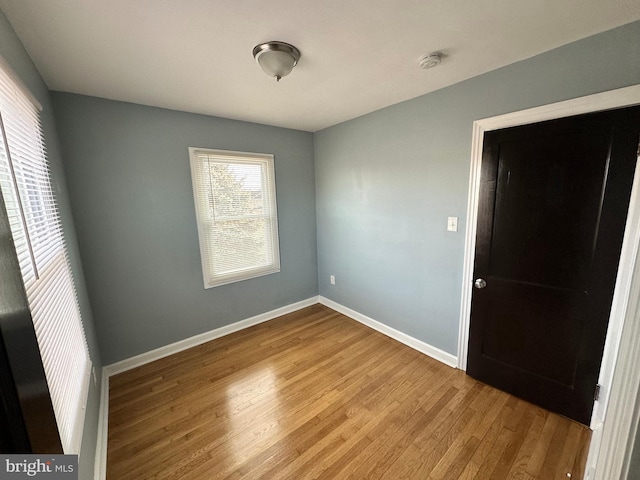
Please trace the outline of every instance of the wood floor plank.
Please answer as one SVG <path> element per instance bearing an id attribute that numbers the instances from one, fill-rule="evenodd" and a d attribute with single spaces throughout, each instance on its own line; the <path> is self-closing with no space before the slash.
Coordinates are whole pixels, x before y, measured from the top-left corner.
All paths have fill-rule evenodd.
<path id="1" fill-rule="evenodd" d="M 329 479 L 428 479 L 433 480 L 534 479 L 547 480 L 571 473 L 573 480 L 582 476 L 591 434 L 587 428 L 496 390 L 321 305 L 314 305 L 114 376 L 110 380 L 107 473 L 108 480 L 179 479 L 183 480 Z"/>
<path id="2" fill-rule="evenodd" d="M 353 448 L 360 450 L 364 445 L 372 442 L 365 436 L 371 433 L 371 429 L 367 427 L 367 423 L 374 422 L 378 423 L 378 415 L 382 414 L 385 408 L 392 404 L 397 403 L 396 397 L 400 395 L 405 396 L 406 384 L 402 377 L 410 372 L 413 367 L 413 364 L 406 364 L 393 374 L 385 384 L 376 390 L 375 394 L 368 394 L 367 397 L 377 399 L 373 407 L 368 406 L 365 400 L 359 408 L 354 406 L 355 402 L 346 410 L 347 421 L 342 425 L 332 431 L 318 442 L 305 448 L 304 446 L 296 448 L 300 454 L 296 460 L 287 465 L 281 465 L 276 469 L 267 473 L 263 478 L 295 478 L 294 471 L 307 465 L 313 465 L 318 472 L 319 477 L 334 478 L 326 475 L 325 470 L 335 471 L 341 464 L 340 460 Z M 325 444 L 338 435 L 342 441 L 327 454 L 327 459 L 323 462 L 317 460 L 318 450 L 325 448 Z"/>
<path id="3" fill-rule="evenodd" d="M 332 471 L 336 474 L 334 478 L 340 478 L 348 473 L 337 474 L 348 470 L 351 475 L 362 465 L 369 463 L 369 459 L 375 456 L 379 449 L 384 448 L 388 435 L 390 426 L 395 422 L 395 416 L 386 414 L 392 407 L 399 408 L 403 405 L 397 401 L 389 405 L 381 405 L 374 411 L 375 415 L 366 429 L 362 429 L 362 434 L 368 436 L 371 440 L 366 447 L 359 450 L 357 445 L 347 455 L 351 461 L 332 466 Z M 422 392 L 425 397 L 425 404 L 430 406 L 422 420 L 424 425 L 428 425 L 456 394 L 459 390 L 454 387 L 445 387 L 447 381 L 455 371 L 449 369 L 449 375 L 445 374 L 440 375 L 436 381 L 431 381 L 428 386 L 424 386 Z M 430 403 L 435 400 L 435 404 Z M 339 465 L 342 469 L 337 469 Z"/>
<path id="4" fill-rule="evenodd" d="M 336 424 L 345 420 L 342 410 L 345 402 L 353 401 L 357 402 L 359 397 L 364 397 L 386 378 L 391 376 L 395 364 L 394 360 L 395 356 L 391 356 L 381 361 L 374 361 L 376 357 L 366 357 L 366 361 L 361 363 L 358 368 L 351 371 L 349 375 L 358 375 L 362 368 L 374 374 L 368 379 L 368 383 L 344 382 L 344 378 L 340 379 L 340 383 L 332 387 L 343 387 L 342 393 L 345 398 L 340 401 L 334 401 L 327 404 L 310 419 L 306 417 L 293 418 L 300 423 L 290 424 L 289 434 L 283 430 L 279 443 L 287 445 L 296 445 L 295 449 L 282 449 L 288 454 L 285 458 L 281 452 L 281 445 L 273 442 L 266 444 L 251 431 L 251 426 L 241 429 L 245 432 L 243 436 L 249 443 L 245 449 L 245 454 L 250 456 L 250 450 L 259 451 L 257 455 L 247 459 L 237 468 L 239 473 L 250 470 L 257 465 L 264 469 L 269 465 L 295 458 L 301 450 L 307 450 L 311 436 L 321 437 L 325 433 L 332 431 Z M 400 349 L 396 350 L 398 356 L 406 354 Z M 238 447 L 237 440 L 234 446 Z M 355 395 L 351 399 L 349 395 Z M 222 479 L 222 472 L 219 472 Z"/>
<path id="5" fill-rule="evenodd" d="M 496 396 L 492 394 L 498 391 L 485 386 L 481 387 L 482 391 L 489 389 L 489 393 L 482 395 L 478 395 L 472 404 L 469 405 L 469 409 L 473 414 L 462 430 L 458 434 L 454 433 L 452 436 L 453 441 L 447 451 L 440 459 L 436 466 L 431 472 L 429 476 L 430 480 L 445 480 L 459 477 L 475 453 L 480 443 L 478 436 L 482 423 L 490 409 L 491 404 Z"/>
<path id="6" fill-rule="evenodd" d="M 546 457 L 548 451 L 551 444 L 551 440 L 561 419 L 559 416 L 553 415 L 549 415 L 546 420 L 540 437 L 534 448 L 530 459 L 526 468 L 526 473 L 534 478 L 538 478 L 541 469 Z"/>
<path id="7" fill-rule="evenodd" d="M 533 451 L 539 439 L 546 421 L 548 414 L 545 410 L 539 408 L 530 410 L 533 419 L 531 425 L 514 461 L 511 469 L 508 475 L 509 478 L 518 479 L 522 479 L 527 476 L 526 469 L 531 457 Z"/>
<path id="8" fill-rule="evenodd" d="M 582 429 L 576 456 L 572 470 L 572 478 L 582 479 L 585 474 L 585 467 L 587 459 L 591 437 L 591 430 L 587 429 Z"/>
<path id="9" fill-rule="evenodd" d="M 520 449 L 524 442 L 535 417 L 535 412 L 528 407 L 523 400 L 519 403 L 525 406 L 522 416 L 519 415 L 520 421 L 513 431 L 514 435 L 509 442 L 491 475 L 496 478 L 507 478 L 510 471 L 516 459 Z"/>
<path id="10" fill-rule="evenodd" d="M 581 439 L 581 427 L 574 423 L 569 424 L 569 434 L 567 435 L 567 439 L 562 448 L 562 453 L 555 474 L 556 478 L 573 478 L 577 474 L 573 470 L 575 459 L 579 452 L 579 443 Z"/>
<path id="11" fill-rule="evenodd" d="M 541 469 L 539 475 L 542 478 L 552 479 L 557 478 L 556 472 L 560 462 L 564 444 L 567 440 L 569 432 L 570 421 L 564 418 L 561 418 L 556 429 L 549 445 L 549 448 Z"/>

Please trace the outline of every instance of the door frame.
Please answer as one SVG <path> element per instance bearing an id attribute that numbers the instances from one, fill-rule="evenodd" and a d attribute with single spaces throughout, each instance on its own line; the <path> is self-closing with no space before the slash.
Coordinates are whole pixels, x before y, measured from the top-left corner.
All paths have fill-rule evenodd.
<path id="1" fill-rule="evenodd" d="M 640 360 L 640 349 L 631 342 L 630 330 L 640 335 L 640 306 L 636 300 L 640 289 L 640 257 L 638 253 L 640 242 L 640 168 L 637 163 L 619 266 L 599 379 L 601 397 L 594 404 L 591 425 L 593 432 L 587 465 L 587 479 L 592 480 L 595 473 L 600 478 L 620 478 L 608 471 L 608 476 L 600 476 L 603 469 L 618 466 L 622 470 L 635 435 L 635 427 L 632 423 L 632 412 L 626 412 L 625 405 L 634 405 L 640 384 L 640 369 L 634 368 L 631 359 Z M 484 134 L 488 131 L 621 107 L 640 105 L 640 84 L 619 89 L 474 121 L 473 128 L 462 288 L 458 350 L 458 368 L 466 370 L 467 362 L 475 246 L 480 184 L 480 171 Z M 618 386 L 614 380 L 622 376 L 627 380 Z"/>

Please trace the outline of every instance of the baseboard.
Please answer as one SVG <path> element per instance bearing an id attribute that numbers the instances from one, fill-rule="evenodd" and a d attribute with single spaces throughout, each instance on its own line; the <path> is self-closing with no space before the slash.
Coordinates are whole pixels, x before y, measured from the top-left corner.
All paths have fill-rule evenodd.
<path id="1" fill-rule="evenodd" d="M 318 303 L 318 297 L 311 297 L 311 298 L 269 311 L 241 321 L 206 332 L 188 338 L 144 353 L 109 365 L 104 367 L 108 372 L 110 376 L 129 370 L 207 342 L 270 320 Z"/>
<path id="2" fill-rule="evenodd" d="M 102 370 L 100 400 L 98 426 L 94 467 L 94 480 L 106 480 L 107 452 L 108 430 L 108 413 L 109 391 L 109 377 L 103 366 Z"/>
<path id="3" fill-rule="evenodd" d="M 600 422 L 594 425 L 591 425 L 592 432 L 589 446 L 589 450 L 587 458 L 583 480 L 595 480 L 595 473 L 597 465 L 597 459 L 602 441 L 603 427 L 603 423 Z"/>
<path id="4" fill-rule="evenodd" d="M 325 297 L 319 295 L 318 302 L 363 324 L 416 350 L 454 368 L 458 366 L 458 357 L 448 353 L 440 349 L 408 335 L 371 318 Z"/>
<path id="5" fill-rule="evenodd" d="M 298 302 L 246 319 L 197 335 L 103 367 L 102 372 L 101 392 L 98 429 L 94 470 L 94 480 L 106 480 L 106 474 L 108 427 L 109 377 L 188 349 L 227 335 L 319 303 L 318 297 L 311 298 Z"/>

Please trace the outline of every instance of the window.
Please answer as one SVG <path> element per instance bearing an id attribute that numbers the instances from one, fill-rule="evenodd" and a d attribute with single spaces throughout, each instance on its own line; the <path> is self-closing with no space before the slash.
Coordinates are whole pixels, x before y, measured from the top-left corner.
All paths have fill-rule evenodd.
<path id="1" fill-rule="evenodd" d="M 205 289 L 281 271 L 280 270 L 276 199 L 273 155 L 190 148 L 191 169 Z"/>
<path id="2" fill-rule="evenodd" d="M 66 454 L 79 454 L 91 365 L 55 197 L 52 188 L 39 117 L 40 107 L 7 66 L 0 60 L 0 187 L 4 200 L 29 304 L 62 445 Z"/>

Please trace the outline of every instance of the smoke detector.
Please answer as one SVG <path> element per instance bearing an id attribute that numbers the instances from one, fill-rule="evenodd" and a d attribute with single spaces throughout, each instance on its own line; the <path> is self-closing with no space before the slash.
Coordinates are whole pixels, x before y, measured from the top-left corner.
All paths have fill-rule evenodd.
<path id="1" fill-rule="evenodd" d="M 442 54 L 439 52 L 433 52 L 420 57 L 419 64 L 420 68 L 425 69 L 429 69 L 435 67 L 441 63 L 442 58 Z"/>

